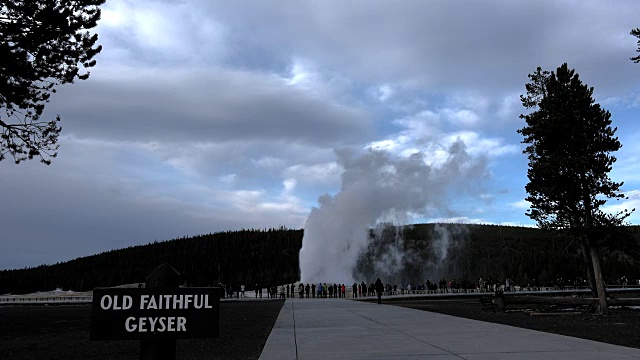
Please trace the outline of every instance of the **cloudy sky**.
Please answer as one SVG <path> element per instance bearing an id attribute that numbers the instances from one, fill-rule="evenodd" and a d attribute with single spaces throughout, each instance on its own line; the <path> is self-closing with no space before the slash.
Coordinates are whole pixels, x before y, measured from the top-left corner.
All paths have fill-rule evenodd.
<path id="1" fill-rule="evenodd" d="M 520 98 L 529 74 L 538 66 L 552 71 L 566 61 L 594 91 L 595 99 L 610 112 L 623 146 L 610 177 L 621 182 L 629 200 L 610 203 L 609 209 L 640 207 L 640 65 L 630 62 L 637 46 L 629 30 L 640 26 L 638 0 L 596 1 L 311 1 L 108 0 L 96 31 L 103 48 L 88 80 L 60 87 L 45 110 L 48 117 L 61 114 L 63 131 L 58 158 L 48 167 L 33 161 L 15 165 L 9 161 L 1 162 L 0 270 L 61 261 L 121 247 L 216 231 L 283 226 L 301 228 L 321 195 L 338 193 L 345 164 L 337 159 L 343 151 L 377 151 L 402 159 L 421 152 L 425 163 L 436 168 L 447 160 L 449 147 L 462 143 L 467 154 L 486 166 L 481 176 L 458 182 L 442 204 L 407 219 L 416 222 L 445 221 L 522 225 L 534 224 L 526 216 L 525 190 L 527 163 L 516 130 L 522 127 Z M 629 221 L 640 224 L 638 212 Z"/>

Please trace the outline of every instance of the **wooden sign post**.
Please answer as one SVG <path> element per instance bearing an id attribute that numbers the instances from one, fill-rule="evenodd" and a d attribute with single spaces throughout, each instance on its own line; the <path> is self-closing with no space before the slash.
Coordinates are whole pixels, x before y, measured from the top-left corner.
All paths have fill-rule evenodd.
<path id="1" fill-rule="evenodd" d="M 219 334 L 219 308 L 220 288 L 179 288 L 180 277 L 178 272 L 168 264 L 163 264 L 155 270 L 146 278 L 146 288 L 109 288 L 95 289 L 93 295 L 91 326 L 91 340 L 141 340 L 140 359 L 167 360 L 175 360 L 176 348 L 176 339 L 197 338 L 217 338 Z"/>
<path id="2" fill-rule="evenodd" d="M 140 345 L 140 360 L 175 360 L 176 356 L 176 338 L 172 339 L 142 339 Z M 156 268 L 146 279 L 145 288 L 150 289 L 175 289 L 179 287 L 180 279 L 180 274 L 172 267 L 166 263 Z"/>

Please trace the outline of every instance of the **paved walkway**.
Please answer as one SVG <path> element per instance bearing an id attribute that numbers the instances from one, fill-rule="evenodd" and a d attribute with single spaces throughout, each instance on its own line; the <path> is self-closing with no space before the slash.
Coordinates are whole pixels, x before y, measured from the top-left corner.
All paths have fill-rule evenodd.
<path id="1" fill-rule="evenodd" d="M 334 359 L 445 360 L 454 359 L 481 360 L 524 359 L 595 360 L 640 359 L 640 350 L 570 337 L 461 318 L 389 305 L 338 299 L 288 299 L 282 309 L 260 357 L 261 360 L 322 359 Z"/>

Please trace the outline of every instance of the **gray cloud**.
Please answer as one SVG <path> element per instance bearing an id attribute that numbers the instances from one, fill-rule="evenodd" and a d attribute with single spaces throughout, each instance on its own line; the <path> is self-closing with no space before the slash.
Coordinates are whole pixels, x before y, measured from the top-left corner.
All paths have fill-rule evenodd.
<path id="1" fill-rule="evenodd" d="M 33 162 L 18 166 L 5 162 L 0 163 L 0 171 L 3 175 L 2 203 L 12 205 L 0 207 L 0 224 L 2 228 L 0 260 L 0 269 L 20 267 L 62 261 L 103 251 L 182 236 L 253 227 L 259 228 L 283 225 L 296 228 L 302 226 L 308 210 L 295 198 L 285 194 L 238 191 L 214 185 L 197 187 L 179 177 L 175 178 L 164 168 L 154 170 L 152 161 L 141 159 L 130 159 L 126 154 L 136 149 L 137 145 L 113 144 L 66 139 L 66 156 L 59 157 L 49 168 Z M 144 168 L 137 169 L 137 161 L 144 162 Z"/>
<path id="2" fill-rule="evenodd" d="M 66 133 L 93 137 L 98 136 L 123 140 L 152 141 L 226 142 L 236 140 L 270 140 L 294 143 L 320 144 L 330 146 L 363 141 L 370 135 L 369 122 L 364 110 L 343 105 L 328 96 L 299 89 L 274 76 L 218 69 L 204 70 L 183 70 L 161 69 L 149 70 L 128 68 L 109 71 L 93 77 L 89 81 L 71 86 L 63 86 L 47 108 L 48 114 L 61 113 Z"/>
<path id="3" fill-rule="evenodd" d="M 632 0 L 610 3 L 598 1 L 551 1 L 517 2 L 506 0 L 495 0 L 487 2 L 465 1 L 431 2 L 395 2 L 391 1 L 349 2 L 338 1 L 281 3 L 279 7 L 272 2 L 259 4 L 244 1 L 204 3 L 205 7 L 233 29 L 232 39 L 250 39 L 245 48 L 265 49 L 269 56 L 287 61 L 287 55 L 307 57 L 366 82 L 381 83 L 414 83 L 431 87 L 440 91 L 464 86 L 485 91 L 502 88 L 522 88 L 528 74 L 538 65 L 553 69 L 566 61 L 603 91 L 612 92 L 637 84 L 638 77 L 628 77 L 633 65 L 627 58 L 634 55 L 634 40 L 627 33 L 637 25 L 638 2 Z"/>

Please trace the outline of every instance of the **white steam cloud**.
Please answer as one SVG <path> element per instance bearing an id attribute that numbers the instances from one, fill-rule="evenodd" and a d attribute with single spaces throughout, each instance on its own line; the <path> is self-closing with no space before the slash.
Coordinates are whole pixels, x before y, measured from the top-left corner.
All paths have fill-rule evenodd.
<path id="1" fill-rule="evenodd" d="M 337 151 L 338 161 L 344 170 L 340 192 L 334 196 L 326 194 L 319 198 L 319 208 L 313 208 L 306 222 L 302 247 L 300 253 L 301 282 L 335 282 L 350 283 L 354 281 L 353 271 L 360 255 L 370 241 L 369 230 L 381 222 L 405 223 L 416 216 L 425 216 L 438 212 L 446 211 L 447 196 L 468 183 L 475 183 L 487 173 L 485 159 L 473 157 L 468 154 L 462 141 L 456 141 L 447 151 L 446 160 L 435 167 L 425 163 L 425 155 L 419 152 L 407 157 L 399 157 L 386 151 L 369 149 L 360 154 L 350 149 Z M 401 254 L 395 254 L 392 263 L 399 263 Z"/>

